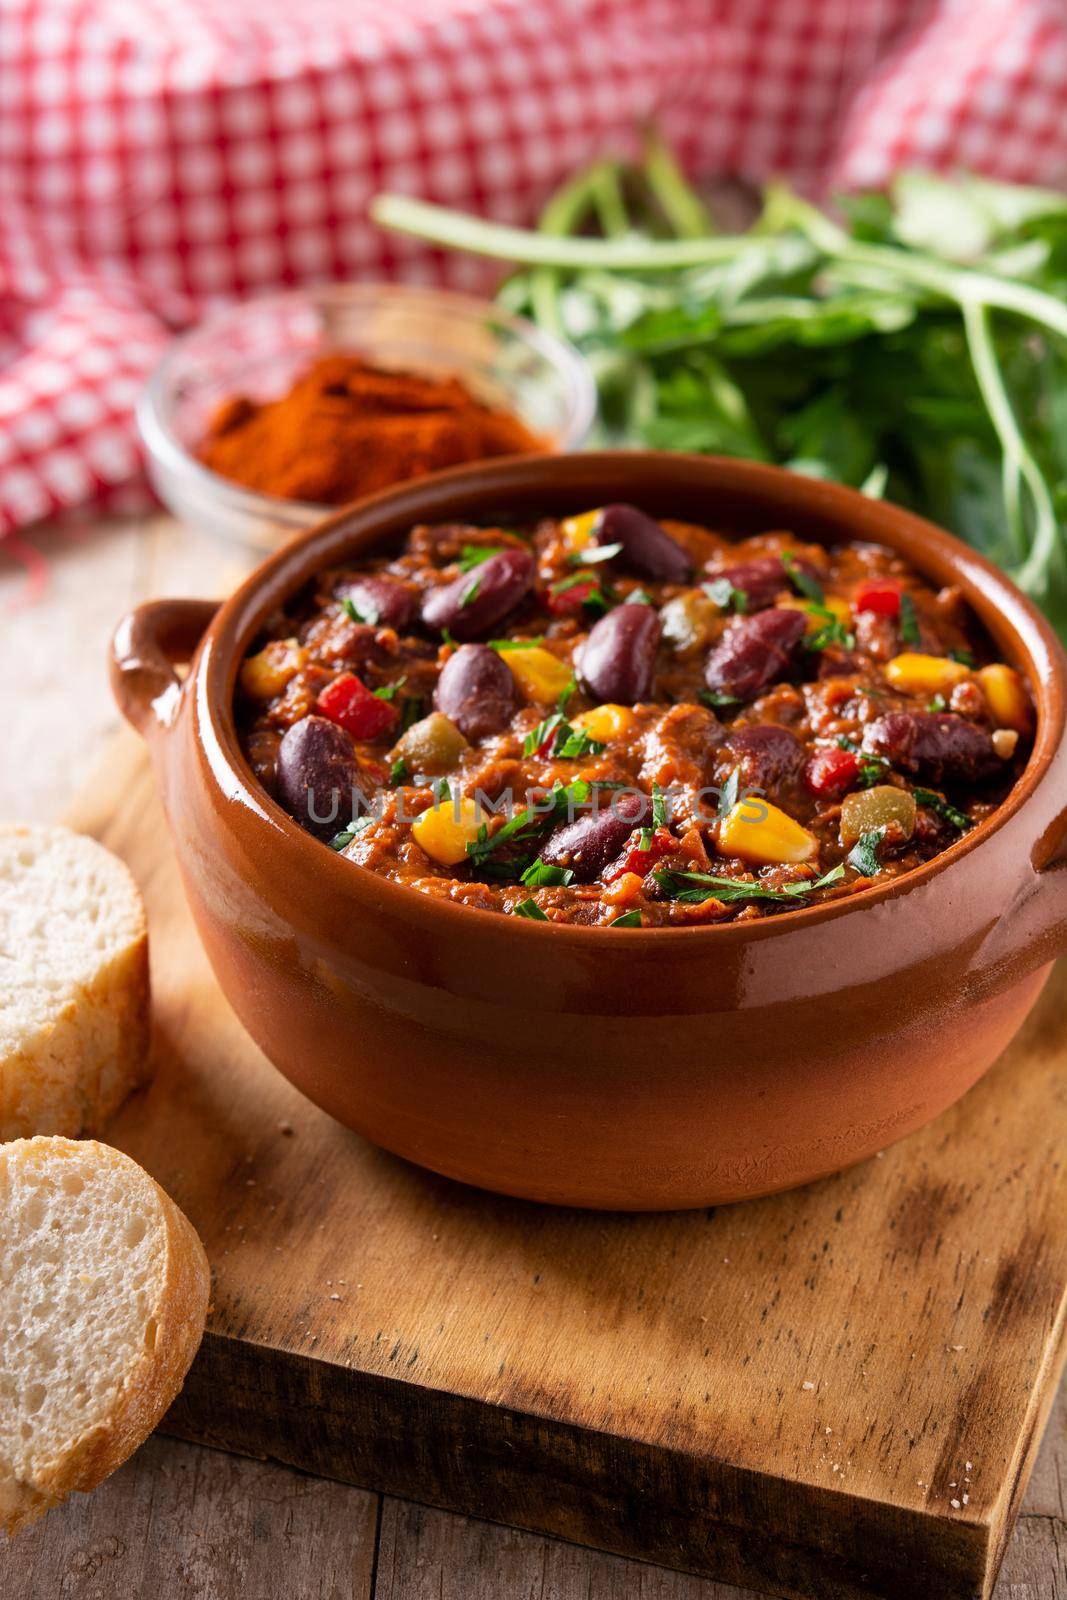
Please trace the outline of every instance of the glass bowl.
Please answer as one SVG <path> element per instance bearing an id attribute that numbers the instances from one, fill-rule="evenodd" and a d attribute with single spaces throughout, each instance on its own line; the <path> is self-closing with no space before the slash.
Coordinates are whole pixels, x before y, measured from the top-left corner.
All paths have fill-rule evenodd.
<path id="1" fill-rule="evenodd" d="M 390 284 L 367 284 L 300 289 L 230 307 L 175 341 L 153 373 L 138 404 L 137 421 L 147 452 L 149 477 L 160 499 L 178 519 L 250 552 L 265 552 L 338 508 L 257 493 L 214 473 L 196 459 L 194 452 L 212 414 L 222 402 L 240 393 L 257 400 L 280 397 L 310 360 L 325 350 L 356 354 L 384 368 L 408 369 L 429 376 L 457 375 L 480 401 L 512 412 L 559 451 L 574 451 L 584 442 L 596 412 L 595 384 L 584 358 L 571 346 L 490 301 L 448 291 Z"/>

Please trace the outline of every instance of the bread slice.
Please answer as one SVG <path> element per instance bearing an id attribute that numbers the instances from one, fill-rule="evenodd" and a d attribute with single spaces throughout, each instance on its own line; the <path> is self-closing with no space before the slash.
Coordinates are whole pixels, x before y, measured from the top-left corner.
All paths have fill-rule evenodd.
<path id="1" fill-rule="evenodd" d="M 99 1132 L 123 1099 L 147 1075 L 149 1055 L 149 981 L 145 915 L 139 892 L 125 865 L 98 843 L 63 827 L 0 826 L 0 1140 L 46 1133 L 74 1135 Z"/>
<path id="2" fill-rule="evenodd" d="M 179 1390 L 202 1338 L 209 1296 L 210 1272 L 201 1242 L 183 1213 L 131 1158 L 101 1143 L 39 1136 L 0 1147 L 0 1525 L 9 1535 L 73 1491 L 91 1489 L 123 1462 L 150 1433 Z"/>

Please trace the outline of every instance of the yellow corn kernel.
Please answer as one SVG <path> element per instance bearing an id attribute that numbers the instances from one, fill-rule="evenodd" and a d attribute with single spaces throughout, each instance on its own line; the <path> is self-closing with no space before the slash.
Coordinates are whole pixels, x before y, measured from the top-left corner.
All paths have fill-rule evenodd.
<path id="1" fill-rule="evenodd" d="M 581 714 L 572 719 L 572 725 L 588 734 L 591 739 L 606 743 L 625 734 L 636 720 L 630 708 L 619 704 L 605 703 Z"/>
<path id="2" fill-rule="evenodd" d="M 811 859 L 818 849 L 816 838 L 782 810 L 764 800 L 754 797 L 737 803 L 722 822 L 719 834 L 719 852 L 752 864 L 762 865 L 803 863 Z"/>
<path id="3" fill-rule="evenodd" d="M 443 797 L 418 816 L 412 825 L 412 835 L 419 846 L 433 859 L 442 865 L 451 866 L 466 860 L 467 844 L 475 841 L 486 818 L 481 809 L 474 800 L 467 797 L 447 795 Z"/>
<path id="4" fill-rule="evenodd" d="M 979 669 L 976 675 L 995 723 L 1000 727 L 1026 733 L 1031 726 L 1032 710 L 1023 679 L 1013 668 L 1002 663 L 994 663 Z"/>
<path id="5" fill-rule="evenodd" d="M 540 703 L 554 702 L 569 684 L 572 676 L 572 668 L 542 646 L 531 645 L 502 651 L 502 658 L 511 670 L 519 686 L 528 699 Z"/>
<path id="6" fill-rule="evenodd" d="M 850 627 L 852 618 L 851 607 L 847 601 L 839 597 L 829 596 L 819 603 L 791 596 L 778 599 L 777 605 L 789 609 L 795 609 L 807 614 L 806 633 L 812 636 L 827 625 L 826 611 L 846 629 Z"/>
<path id="7" fill-rule="evenodd" d="M 244 692 L 251 698 L 264 703 L 280 695 L 307 660 L 307 650 L 299 646 L 296 638 L 269 642 L 257 655 L 246 658 L 240 670 L 240 683 Z"/>
<path id="8" fill-rule="evenodd" d="M 602 511 L 598 508 L 563 520 L 560 525 L 564 538 L 573 551 L 580 551 L 595 542 L 596 530 Z"/>
<path id="9" fill-rule="evenodd" d="M 889 660 L 884 669 L 885 677 L 892 686 L 906 694 L 931 695 L 948 691 L 971 675 L 966 665 L 951 659 L 914 652 L 906 652 Z"/>

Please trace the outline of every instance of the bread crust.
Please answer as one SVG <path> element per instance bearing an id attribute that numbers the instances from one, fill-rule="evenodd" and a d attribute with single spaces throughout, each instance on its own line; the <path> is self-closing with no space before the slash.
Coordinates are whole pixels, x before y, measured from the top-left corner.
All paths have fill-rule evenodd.
<path id="1" fill-rule="evenodd" d="M 48 1138 L 20 1141 L 6 1148 L 5 1157 L 19 1159 L 19 1146 L 70 1145 L 81 1153 L 91 1148 L 95 1160 L 122 1172 L 125 1178 L 149 1184 L 155 1192 L 163 1225 L 165 1260 L 157 1302 L 153 1308 L 156 1330 L 153 1348 L 145 1350 L 130 1369 L 110 1413 L 79 1436 L 59 1456 L 35 1469 L 32 1482 L 0 1481 L 0 1525 L 10 1537 L 73 1491 L 90 1491 L 121 1465 L 152 1432 L 179 1392 L 202 1339 L 210 1295 L 210 1269 L 202 1243 L 187 1217 L 154 1180 L 127 1155 L 98 1142 Z"/>
<path id="2" fill-rule="evenodd" d="M 150 1076 L 150 987 L 147 928 L 143 904 L 136 883 L 125 864 L 95 841 L 62 828 L 0 825 L 0 840 L 25 839 L 35 844 L 57 838 L 68 848 L 81 848 L 104 857 L 111 885 L 123 896 L 134 933 L 119 950 L 103 954 L 91 976 L 58 1001 L 52 1014 L 9 1051 L 0 1055 L 0 1141 L 46 1134 L 74 1136 L 99 1133 L 127 1096 Z"/>

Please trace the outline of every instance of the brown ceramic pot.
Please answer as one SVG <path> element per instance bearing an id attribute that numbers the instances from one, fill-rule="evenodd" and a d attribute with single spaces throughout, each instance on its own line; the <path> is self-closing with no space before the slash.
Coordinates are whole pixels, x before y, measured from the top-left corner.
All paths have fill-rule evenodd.
<path id="1" fill-rule="evenodd" d="M 1067 938 L 1067 662 L 1048 624 L 999 572 L 944 532 L 887 504 L 773 468 L 704 458 L 632 453 L 515 460 L 440 475 L 362 503 L 275 553 L 220 607 L 197 601 L 155 601 L 125 618 L 114 639 L 113 683 L 122 710 L 149 740 L 189 901 L 221 985 L 246 1028 L 278 1068 L 314 1102 L 376 1143 L 448 1176 L 516 1196 L 596 1208 L 663 1209 L 732 1201 L 802 1183 L 862 1159 L 934 1117 L 978 1080 L 1021 1026 Z M 231 708 L 237 666 L 266 618 L 322 567 L 388 547 L 414 523 L 573 511 L 610 500 L 628 500 L 659 514 L 745 531 L 787 527 L 810 540 L 874 539 L 895 549 L 936 584 L 958 583 L 1005 658 L 1028 674 L 1040 703 L 1036 744 L 1026 773 L 1004 807 L 935 860 L 897 882 L 771 919 L 703 928 L 611 931 L 516 920 L 423 896 L 350 863 L 305 834 L 257 785 L 239 749 Z M 192 659 L 182 683 L 172 664 Z"/>

